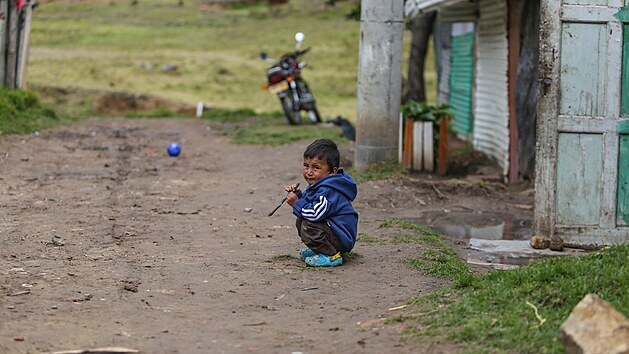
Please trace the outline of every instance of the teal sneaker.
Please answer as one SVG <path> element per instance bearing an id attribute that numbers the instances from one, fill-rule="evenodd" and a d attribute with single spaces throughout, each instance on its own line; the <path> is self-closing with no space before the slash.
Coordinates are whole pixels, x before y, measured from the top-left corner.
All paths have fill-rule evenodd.
<path id="1" fill-rule="evenodd" d="M 316 255 L 316 253 L 311 249 L 307 248 L 303 248 L 298 251 L 300 259 L 304 262 L 306 258 L 311 257 Z"/>
<path id="2" fill-rule="evenodd" d="M 305 263 L 310 266 L 317 267 L 330 267 L 339 266 L 343 263 L 343 259 L 340 253 L 338 253 L 332 256 L 328 256 L 323 254 L 319 254 L 309 257 L 305 258 Z"/>

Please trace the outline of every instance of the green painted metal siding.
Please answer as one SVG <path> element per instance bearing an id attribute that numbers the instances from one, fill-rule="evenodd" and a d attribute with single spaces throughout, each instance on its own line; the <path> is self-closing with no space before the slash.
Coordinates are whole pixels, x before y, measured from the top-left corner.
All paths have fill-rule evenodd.
<path id="1" fill-rule="evenodd" d="M 623 58 L 622 81 L 622 107 L 621 111 L 623 116 L 629 116 L 629 25 L 623 25 Z"/>
<path id="2" fill-rule="evenodd" d="M 472 93 L 474 70 L 474 58 L 473 54 L 474 42 L 474 31 L 466 34 L 452 37 L 451 48 L 451 67 L 449 104 L 454 115 L 453 126 L 454 130 L 461 134 L 469 134 L 472 129 Z"/>
<path id="3" fill-rule="evenodd" d="M 602 167 L 602 149 L 603 145 L 602 134 L 559 133 L 558 145 L 557 184 L 557 223 L 565 225 L 598 225 L 600 220 L 600 198 Z"/>
<path id="4" fill-rule="evenodd" d="M 618 194 L 617 199 L 618 203 L 617 214 L 617 225 L 629 225 L 629 135 L 621 135 L 620 140 L 620 153 L 619 160 L 618 183 Z"/>

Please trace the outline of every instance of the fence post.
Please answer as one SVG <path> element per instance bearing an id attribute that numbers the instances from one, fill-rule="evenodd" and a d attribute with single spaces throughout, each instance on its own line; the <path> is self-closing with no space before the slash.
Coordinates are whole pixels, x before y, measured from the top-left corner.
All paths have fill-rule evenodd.
<path id="1" fill-rule="evenodd" d="M 443 116 L 440 118 L 439 133 L 438 158 L 438 172 L 440 176 L 445 176 L 447 172 L 448 148 L 448 117 Z"/>

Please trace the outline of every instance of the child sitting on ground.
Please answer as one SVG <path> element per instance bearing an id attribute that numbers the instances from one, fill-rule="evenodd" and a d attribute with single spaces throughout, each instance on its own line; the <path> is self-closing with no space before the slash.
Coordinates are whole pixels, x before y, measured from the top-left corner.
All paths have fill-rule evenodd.
<path id="1" fill-rule="evenodd" d="M 302 192 L 297 185 L 292 185 L 285 188 L 288 193 L 287 202 L 293 209 L 293 213 L 296 217 L 296 227 L 301 240 L 307 247 L 299 250 L 299 256 L 308 265 L 316 267 L 324 267 L 337 266 L 343 263 L 342 254 L 349 252 L 355 245 L 357 233 L 358 214 L 351 204 L 357 194 L 357 186 L 352 177 L 339 167 L 340 159 L 340 154 L 335 142 L 329 139 L 318 139 L 308 146 L 303 155 L 303 176 L 309 186 Z"/>

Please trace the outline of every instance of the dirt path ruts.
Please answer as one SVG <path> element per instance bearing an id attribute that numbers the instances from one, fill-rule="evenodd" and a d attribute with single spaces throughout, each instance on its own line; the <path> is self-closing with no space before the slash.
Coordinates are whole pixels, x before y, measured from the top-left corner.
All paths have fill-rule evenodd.
<path id="1" fill-rule="evenodd" d="M 40 136 L 9 136 L 0 140 L 0 201 L 3 211 L 0 221 L 0 352 L 28 353 L 109 346 L 119 346 L 139 349 L 145 353 L 279 353 L 327 351 L 349 353 L 393 353 L 451 352 L 454 348 L 403 340 L 399 326 L 383 324 L 382 318 L 392 315 L 387 309 L 445 285 L 446 281 L 423 276 L 398 261 L 417 253 L 415 246 L 403 245 L 357 244 L 354 257 L 339 269 L 308 269 L 295 256 L 300 243 L 294 232 L 294 219 L 286 205 L 270 218 L 266 216 L 282 196 L 282 186 L 301 181 L 301 154 L 309 141 L 278 147 L 232 145 L 203 120 L 150 120 L 92 119 L 82 123 L 45 132 Z M 361 216 L 360 233 L 385 236 L 387 230 L 379 229 L 375 215 L 383 213 L 380 205 L 371 210 L 366 198 L 375 193 L 360 190 L 356 204 Z M 175 159 L 164 152 L 169 141 L 179 141 L 184 152 Z M 398 212 L 408 211 L 408 205 L 400 205 Z M 395 218 L 395 208 L 385 214 Z M 391 193 L 400 186 L 390 183 Z M 379 189 L 388 183 L 378 182 Z"/>

